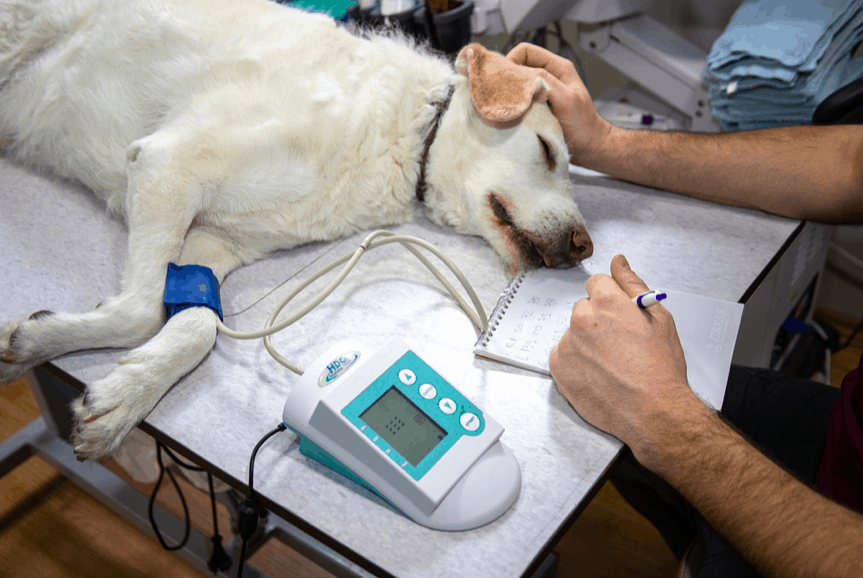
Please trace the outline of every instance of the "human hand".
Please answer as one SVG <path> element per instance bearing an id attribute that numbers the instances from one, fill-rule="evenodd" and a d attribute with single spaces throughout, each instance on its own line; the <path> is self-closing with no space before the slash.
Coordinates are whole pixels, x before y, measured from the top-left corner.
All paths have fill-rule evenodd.
<path id="1" fill-rule="evenodd" d="M 673 319 L 660 303 L 642 310 L 630 300 L 648 289 L 644 282 L 632 271 L 623 255 L 616 255 L 611 264 L 611 276 L 597 275 L 591 277 L 586 284 L 588 298 L 578 302 L 573 309 L 570 327 L 550 356 L 550 369 L 560 391 L 585 420 L 597 427 L 614 435 L 629 446 L 640 463 L 657 472 L 663 467 L 663 448 L 680 442 L 682 431 L 689 427 L 692 420 L 711 412 L 692 392 L 688 385 L 685 359 Z"/>
<path id="2" fill-rule="evenodd" d="M 520 65 L 542 69 L 540 75 L 551 87 L 548 101 L 551 109 L 561 126 L 573 163 L 584 165 L 587 157 L 600 148 L 601 144 L 614 127 L 599 115 L 587 90 L 572 62 L 541 47 L 528 43 L 521 43 L 507 54 L 507 58 Z"/>

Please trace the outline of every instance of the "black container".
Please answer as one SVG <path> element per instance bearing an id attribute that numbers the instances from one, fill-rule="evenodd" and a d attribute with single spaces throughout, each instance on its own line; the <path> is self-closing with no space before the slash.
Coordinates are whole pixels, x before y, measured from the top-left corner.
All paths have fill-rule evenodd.
<path id="1" fill-rule="evenodd" d="M 385 25 L 395 25 L 408 34 L 420 40 L 427 40 L 428 36 L 426 30 L 417 21 L 415 15 L 418 9 L 412 8 L 409 10 L 383 17 L 380 13 L 380 7 L 378 6 L 372 10 L 373 16 L 376 12 L 376 17 Z"/>
<path id="2" fill-rule="evenodd" d="M 348 18 L 355 21 L 363 27 L 374 28 L 382 28 L 388 26 L 393 26 L 397 27 L 406 33 L 420 40 L 427 40 L 428 36 L 424 27 L 420 25 L 415 16 L 417 9 L 415 8 L 399 13 L 387 16 L 382 16 L 379 5 L 369 10 L 360 10 L 357 3 L 355 4 L 346 11 Z"/>
<path id="3" fill-rule="evenodd" d="M 435 47 L 447 54 L 454 54 L 471 41 L 471 18 L 474 8 L 473 0 L 463 0 L 461 4 L 457 7 L 442 13 L 434 14 L 432 19 L 428 18 L 424 6 L 414 14 L 418 24 L 422 26 Z"/>

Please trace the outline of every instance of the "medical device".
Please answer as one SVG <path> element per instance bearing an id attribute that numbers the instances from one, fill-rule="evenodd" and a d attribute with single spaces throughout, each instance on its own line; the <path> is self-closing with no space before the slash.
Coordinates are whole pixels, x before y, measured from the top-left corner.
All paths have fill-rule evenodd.
<path id="1" fill-rule="evenodd" d="M 268 337 L 297 321 L 326 298 L 341 282 L 367 250 L 397 241 L 418 258 L 453 296 L 480 332 L 487 329 L 487 318 L 478 297 L 456 265 L 426 241 L 385 231 L 375 231 L 354 251 L 337 259 L 303 282 L 274 309 L 261 332 L 239 333 L 218 322 L 219 330 L 231 337 L 242 339 L 264 338 L 266 348 L 278 362 L 301 375 L 286 400 L 279 430 L 288 427 L 301 436 L 300 451 L 378 493 L 409 518 L 431 528 L 447 530 L 469 530 L 493 521 L 509 509 L 520 492 L 521 473 L 514 455 L 499 440 L 504 428 L 461 393 L 456 385 L 439 374 L 404 341 L 396 337 L 374 353 L 363 343 L 336 344 L 304 370 L 276 353 Z M 343 263 L 343 270 L 318 296 L 285 321 L 275 322 L 283 308 L 307 286 Z M 461 282 L 474 306 L 475 311 L 418 249 L 417 245 L 436 255 Z M 250 497 L 252 493 L 254 456 L 263 441 L 256 446 L 250 466 Z"/>
<path id="2" fill-rule="evenodd" d="M 503 428 L 421 358 L 401 338 L 394 338 L 374 354 L 358 343 L 344 343 L 334 346 L 312 364 L 294 386 L 284 407 L 283 418 L 285 424 L 301 436 L 300 451 L 378 493 L 416 522 L 431 528 L 445 530 L 466 530 L 481 526 L 499 517 L 513 504 L 520 490 L 521 478 L 519 466 L 512 452 L 499 441 Z"/>

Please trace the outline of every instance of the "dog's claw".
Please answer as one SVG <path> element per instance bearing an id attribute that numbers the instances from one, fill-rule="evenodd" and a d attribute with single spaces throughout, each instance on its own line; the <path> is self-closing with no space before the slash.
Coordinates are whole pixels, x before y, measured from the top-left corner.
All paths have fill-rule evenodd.
<path id="1" fill-rule="evenodd" d="M 6 363 L 15 363 L 17 358 L 14 352 L 10 351 L 6 351 L 0 358 L 0 361 L 2 361 Z"/>
<path id="2" fill-rule="evenodd" d="M 91 415 L 81 421 L 84 423 L 91 423 L 100 417 L 101 416 L 95 415 Z"/>

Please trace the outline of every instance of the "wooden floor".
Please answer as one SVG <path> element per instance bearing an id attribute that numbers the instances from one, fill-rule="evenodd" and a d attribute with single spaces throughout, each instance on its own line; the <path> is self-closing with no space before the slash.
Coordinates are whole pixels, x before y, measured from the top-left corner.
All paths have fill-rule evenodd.
<path id="1" fill-rule="evenodd" d="M 163 551 L 156 541 L 138 530 L 61 476 L 38 458 L 32 458 L 0 481 L 0 578 L 161 577 L 189 578 L 204 576 L 171 553 Z M 656 578 L 673 576 L 678 563 L 655 530 L 625 503 L 610 485 L 606 484 L 564 537 L 557 549 L 561 559 L 557 577 L 604 578 Z M 5 439 L 38 416 L 39 410 L 25 380 L 0 388 L 0 439 Z M 331 576 L 279 543 L 272 540 L 252 558 L 252 564 L 269 575 L 305 578 Z M 209 535 L 211 531 L 209 497 L 183 482 L 184 491 L 190 500 L 193 524 Z M 834 385 L 856 365 L 861 353 L 861 338 L 852 347 L 833 357 Z M 179 502 L 171 489 L 163 491 L 159 501 L 169 509 L 179 512 Z M 847 336 L 855 321 L 830 314 L 830 321 Z M 227 540 L 229 532 L 227 514 L 220 506 L 220 530 Z M 106 466 L 129 479 L 111 460 L 106 460 Z M 152 486 L 136 485 L 148 495 Z"/>

